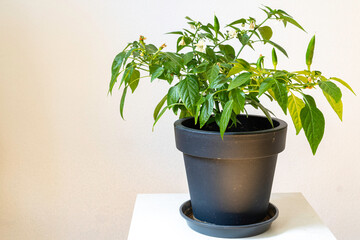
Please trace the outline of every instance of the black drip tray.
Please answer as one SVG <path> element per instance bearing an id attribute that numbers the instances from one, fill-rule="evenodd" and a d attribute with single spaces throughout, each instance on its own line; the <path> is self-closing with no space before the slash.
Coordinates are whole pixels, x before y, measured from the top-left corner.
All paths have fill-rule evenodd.
<path id="1" fill-rule="evenodd" d="M 197 232 L 210 236 L 224 238 L 241 238 L 253 236 L 260 234 L 268 230 L 273 222 L 278 216 L 279 212 L 276 206 L 270 203 L 269 204 L 267 216 L 261 221 L 256 223 L 244 225 L 218 225 L 197 220 L 193 215 L 191 203 L 190 200 L 183 203 L 180 208 L 180 212 L 183 218 L 185 218 L 190 228 Z"/>

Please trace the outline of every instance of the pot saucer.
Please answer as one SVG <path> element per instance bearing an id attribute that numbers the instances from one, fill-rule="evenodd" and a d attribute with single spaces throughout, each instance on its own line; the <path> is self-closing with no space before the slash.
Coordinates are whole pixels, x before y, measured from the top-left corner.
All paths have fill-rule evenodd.
<path id="1" fill-rule="evenodd" d="M 225 238 L 241 238 L 253 236 L 260 234 L 268 230 L 273 222 L 278 216 L 279 212 L 276 206 L 270 203 L 269 204 L 267 216 L 261 221 L 256 223 L 244 225 L 218 225 L 197 220 L 193 215 L 192 208 L 190 199 L 181 205 L 180 209 L 180 213 L 185 220 L 186 220 L 189 227 L 195 231 L 209 236 Z"/>

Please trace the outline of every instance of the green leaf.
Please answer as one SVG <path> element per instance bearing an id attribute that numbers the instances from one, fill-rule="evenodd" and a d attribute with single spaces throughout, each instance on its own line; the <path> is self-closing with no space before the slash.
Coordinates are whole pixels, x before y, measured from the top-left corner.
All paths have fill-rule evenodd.
<path id="1" fill-rule="evenodd" d="M 249 32 L 255 35 L 256 35 L 256 36 L 259 40 L 263 40 L 262 39 L 259 34 L 256 30 L 249 30 Z M 254 49 L 250 44 L 249 42 L 249 46 L 254 50 Z M 265 41 L 264 44 L 266 43 Z"/>
<path id="2" fill-rule="evenodd" d="M 221 74 L 216 77 L 218 78 L 216 78 L 212 81 L 210 81 L 210 83 L 209 88 L 213 89 L 217 89 L 222 87 L 227 81 L 226 77 L 223 75 Z"/>
<path id="3" fill-rule="evenodd" d="M 166 73 L 173 73 L 178 74 L 180 73 L 180 69 L 181 69 L 176 63 L 170 60 L 169 61 L 165 61 L 163 65 L 165 70 L 167 71 L 164 71 L 164 75 Z M 162 75 L 159 77 L 158 78 L 162 79 L 163 75 Z"/>
<path id="4" fill-rule="evenodd" d="M 271 16 L 270 12 L 262 8 L 259 8 L 266 13 L 268 17 L 272 17 Z"/>
<path id="5" fill-rule="evenodd" d="M 168 92 L 167 97 L 167 105 L 170 105 L 178 102 L 180 97 L 179 94 L 178 89 L 178 85 L 174 85 L 176 86 L 171 87 Z"/>
<path id="6" fill-rule="evenodd" d="M 276 81 L 272 78 L 267 78 L 260 84 L 259 91 L 258 95 L 259 97 L 269 89 L 272 87 L 275 82 Z"/>
<path id="7" fill-rule="evenodd" d="M 158 51 L 158 48 L 152 44 L 148 44 L 144 46 L 146 47 L 145 48 L 147 52 L 147 53 L 152 54 L 153 54 Z"/>
<path id="8" fill-rule="evenodd" d="M 198 33 L 198 36 L 201 38 L 208 38 L 212 40 L 213 40 L 213 35 L 208 33 Z"/>
<path id="9" fill-rule="evenodd" d="M 134 67 L 135 66 L 131 65 L 130 66 L 126 68 L 122 77 L 122 79 L 120 83 L 120 86 L 118 87 L 121 87 L 123 83 L 127 84 L 130 80 L 133 72 L 134 71 Z"/>
<path id="10" fill-rule="evenodd" d="M 118 73 L 120 69 L 123 62 L 124 58 L 126 54 L 126 52 L 122 52 L 118 54 L 114 59 L 112 66 L 112 75 L 114 75 Z"/>
<path id="11" fill-rule="evenodd" d="M 126 54 L 126 52 L 121 52 L 115 57 L 113 62 L 112 65 L 112 69 L 111 67 L 112 73 L 111 80 L 109 84 L 109 91 L 111 95 L 112 91 L 113 87 L 117 80 L 118 74 L 119 76 L 119 71 L 122 65 L 124 58 Z"/>
<path id="12" fill-rule="evenodd" d="M 165 34 L 172 34 L 179 35 L 183 35 L 183 32 L 179 31 L 172 31 L 174 32 L 169 32 Z"/>
<path id="13" fill-rule="evenodd" d="M 269 41 L 266 42 L 272 45 L 280 51 L 287 57 L 288 57 L 288 55 L 284 48 L 274 42 L 273 42 L 269 40 Z"/>
<path id="14" fill-rule="evenodd" d="M 184 36 L 180 36 L 177 40 L 176 46 L 177 48 L 176 53 L 177 53 L 184 48 L 185 48 L 185 46 L 180 44 L 180 43 L 184 38 Z"/>
<path id="15" fill-rule="evenodd" d="M 237 27 L 230 25 L 226 25 L 226 27 L 229 27 L 237 31 L 238 32 L 242 31 Z"/>
<path id="16" fill-rule="evenodd" d="M 245 72 L 240 74 L 232 80 L 228 88 L 228 92 L 229 91 L 235 88 L 247 83 L 250 79 L 252 75 L 253 74 L 249 72 Z"/>
<path id="17" fill-rule="evenodd" d="M 206 48 L 206 54 L 215 62 L 217 59 L 215 53 L 212 48 L 211 49 L 208 45 Z"/>
<path id="18" fill-rule="evenodd" d="M 161 67 L 161 65 L 153 64 L 149 66 L 149 75 L 153 74 L 155 71 L 156 70 L 160 67 Z"/>
<path id="19" fill-rule="evenodd" d="M 209 27 L 202 25 L 201 24 L 200 28 L 211 35 L 212 37 L 213 35 L 213 34 L 209 28 Z"/>
<path id="20" fill-rule="evenodd" d="M 162 67 L 158 67 L 151 75 L 151 82 L 162 75 L 165 69 Z"/>
<path id="21" fill-rule="evenodd" d="M 275 11 L 277 12 L 276 13 L 283 15 L 285 15 L 291 17 L 289 14 L 284 11 L 280 9 L 279 9 Z"/>
<path id="22" fill-rule="evenodd" d="M 245 70 L 243 66 L 239 64 L 235 64 L 234 67 L 231 68 L 227 76 L 228 77 L 229 77 L 241 72 L 241 71 Z"/>
<path id="23" fill-rule="evenodd" d="M 273 127 L 274 127 L 272 119 L 270 114 L 273 114 L 274 115 L 270 110 L 266 108 L 259 102 L 255 100 L 252 100 L 252 103 L 256 105 L 255 106 L 259 107 L 265 115 L 272 126 Z"/>
<path id="24" fill-rule="evenodd" d="M 195 78 L 191 76 L 187 76 L 186 78 L 180 81 L 178 85 L 179 95 L 184 104 L 188 111 L 192 114 L 194 114 L 194 108 L 200 96 L 199 95 L 199 87 L 198 82 Z"/>
<path id="25" fill-rule="evenodd" d="M 306 32 L 304 28 L 295 20 L 292 18 L 291 17 L 282 15 L 281 18 L 282 19 L 287 22 L 288 22 L 297 27 L 305 32 Z"/>
<path id="26" fill-rule="evenodd" d="M 242 18 L 240 19 L 235 21 L 227 25 L 228 26 L 230 26 L 238 24 L 245 24 L 246 23 L 246 19 Z"/>
<path id="27" fill-rule="evenodd" d="M 202 63 L 192 70 L 191 72 L 196 73 L 202 73 L 206 71 L 207 69 L 208 63 L 206 62 L 204 62 Z"/>
<path id="28" fill-rule="evenodd" d="M 239 39 L 243 46 L 244 45 L 248 44 L 250 38 L 249 35 L 248 35 L 245 33 L 241 35 L 240 34 L 238 35 L 239 37 L 238 36 Z"/>
<path id="29" fill-rule="evenodd" d="M 324 90 L 323 93 L 330 105 L 333 109 L 340 119 L 342 122 L 343 105 L 341 100 L 340 99 L 337 103 L 328 93 L 327 94 Z"/>
<path id="30" fill-rule="evenodd" d="M 311 76 L 310 75 L 311 72 L 307 70 L 303 70 L 305 71 L 295 71 L 291 73 L 302 74 L 307 76 Z"/>
<path id="31" fill-rule="evenodd" d="M 269 13 L 274 13 L 274 10 L 267 6 L 263 5 L 263 6 L 269 10 Z"/>
<path id="32" fill-rule="evenodd" d="M 211 57 L 209 56 L 205 53 L 197 51 L 195 51 L 197 55 L 198 55 L 204 59 L 210 62 L 212 61 Z"/>
<path id="33" fill-rule="evenodd" d="M 288 81 L 289 81 L 288 72 L 281 70 L 277 70 L 273 75 L 274 78 L 279 81 L 284 83 Z"/>
<path id="34" fill-rule="evenodd" d="M 219 113 L 215 113 L 215 117 L 213 119 L 215 119 L 215 121 L 218 127 L 220 128 L 220 122 L 221 114 Z M 210 118 L 210 122 L 212 119 L 212 118 Z"/>
<path id="35" fill-rule="evenodd" d="M 241 71 L 245 70 L 243 66 L 241 64 L 235 63 L 234 65 L 230 70 L 227 76 L 228 77 L 229 77 L 236 74 L 241 72 Z"/>
<path id="36" fill-rule="evenodd" d="M 346 82 L 339 78 L 333 77 L 331 77 L 330 80 L 332 80 L 336 81 L 340 83 L 350 90 L 354 95 L 356 95 L 352 88 L 351 88 L 349 84 L 346 83 Z"/>
<path id="37" fill-rule="evenodd" d="M 156 124 L 158 121 L 168 108 L 166 105 L 157 116 L 157 117 L 154 122 L 152 130 L 154 131 L 154 128 Z"/>
<path id="38" fill-rule="evenodd" d="M 190 31 L 186 29 L 182 29 L 187 33 L 184 34 L 188 33 L 191 37 L 195 37 L 195 34 Z M 193 25 L 195 28 L 195 24 L 193 23 L 188 23 L 189 25 Z"/>
<path id="39" fill-rule="evenodd" d="M 219 30 L 218 34 L 223 38 L 225 38 L 225 37 Z"/>
<path id="40" fill-rule="evenodd" d="M 239 89 L 234 89 L 230 91 L 229 98 L 231 100 L 233 100 L 233 110 L 235 114 L 239 114 L 244 110 L 245 102 L 245 93 Z"/>
<path id="41" fill-rule="evenodd" d="M 221 102 L 221 106 L 224 107 L 224 105 L 229 99 L 229 92 L 227 91 L 222 91 L 217 93 L 218 98 L 217 99 L 220 104 Z M 222 87 L 218 89 L 218 91 L 221 90 L 226 90 L 226 85 L 222 86 Z"/>
<path id="42" fill-rule="evenodd" d="M 177 53 L 184 48 L 188 46 L 189 46 L 190 42 L 191 44 L 192 39 L 190 37 L 184 36 L 180 36 L 177 40 L 176 46 L 177 48 L 176 54 Z M 185 44 L 181 43 L 183 44 L 179 44 L 183 41 L 184 43 Z"/>
<path id="43" fill-rule="evenodd" d="M 223 140 L 223 136 L 227 128 L 231 115 L 233 107 L 233 100 L 229 100 L 225 105 L 223 111 L 221 115 L 220 122 L 220 131 L 221 137 Z"/>
<path id="44" fill-rule="evenodd" d="M 259 28 L 258 29 L 258 30 L 263 38 L 263 39 L 267 41 L 270 40 L 273 34 L 273 33 L 272 29 L 268 26 L 263 26 Z"/>
<path id="45" fill-rule="evenodd" d="M 288 107 L 290 115 L 294 124 L 296 130 L 296 134 L 300 134 L 299 133 L 302 128 L 301 120 L 300 116 L 301 110 L 305 107 L 305 103 L 299 98 L 295 96 L 292 92 L 288 98 Z"/>
<path id="46" fill-rule="evenodd" d="M 234 48 L 230 45 L 219 45 L 219 47 L 220 51 L 224 54 L 225 58 L 226 58 L 230 61 L 234 60 L 235 56 L 235 52 Z"/>
<path id="47" fill-rule="evenodd" d="M 127 87 L 125 87 L 123 91 L 120 103 L 120 112 L 122 119 L 124 119 L 123 114 L 124 104 L 127 91 Z"/>
<path id="48" fill-rule="evenodd" d="M 320 88 L 325 92 L 331 96 L 336 102 L 339 102 L 342 96 L 342 94 L 340 88 L 337 87 L 336 84 L 333 83 L 329 81 L 321 81 L 319 84 Z"/>
<path id="49" fill-rule="evenodd" d="M 200 128 L 202 128 L 206 123 L 209 119 L 213 111 L 214 103 L 214 99 L 213 101 L 212 95 L 208 95 L 207 99 L 204 103 L 202 108 L 201 111 L 199 119 L 200 123 Z"/>
<path id="50" fill-rule="evenodd" d="M 184 54 L 182 58 L 183 58 L 184 64 L 185 65 L 189 63 L 193 58 L 194 55 L 193 52 L 189 52 L 185 54 Z"/>
<path id="51" fill-rule="evenodd" d="M 162 107 L 167 99 L 167 93 L 160 101 L 157 105 L 154 111 L 153 116 L 153 117 L 155 121 L 158 117 L 160 111 Z"/>
<path id="52" fill-rule="evenodd" d="M 321 142 L 324 132 L 325 124 L 325 120 L 323 115 L 321 111 L 317 108 L 314 100 L 311 96 L 307 95 L 304 94 L 304 98 L 305 106 L 301 111 L 300 116 L 302 125 L 306 136 L 312 150 L 312 153 L 315 155 L 317 149 L 320 142 Z"/>
<path id="53" fill-rule="evenodd" d="M 249 63 L 243 59 L 236 59 L 235 65 L 238 64 L 239 64 L 245 68 L 243 69 L 249 70 L 251 67 Z"/>
<path id="54" fill-rule="evenodd" d="M 181 110 L 179 118 L 180 119 L 188 117 L 191 117 L 191 115 L 188 110 L 184 107 L 185 108 L 180 108 Z"/>
<path id="55" fill-rule="evenodd" d="M 125 65 L 127 60 L 131 55 L 132 54 L 135 52 L 133 51 L 137 52 L 135 51 L 137 48 L 137 46 L 132 47 L 129 51 L 127 51 L 123 61 L 124 66 Z"/>
<path id="56" fill-rule="evenodd" d="M 272 89 L 275 95 L 275 98 L 278 103 L 284 112 L 286 115 L 287 113 L 288 98 L 287 93 L 288 93 L 285 84 L 279 82 L 275 80 Z"/>
<path id="57" fill-rule="evenodd" d="M 184 66 L 183 65 L 183 61 L 182 58 L 175 54 L 176 53 L 168 52 L 164 52 L 165 55 L 174 63 L 180 67 Z"/>
<path id="58" fill-rule="evenodd" d="M 202 105 L 205 101 L 205 97 L 203 96 L 202 95 L 196 104 L 196 111 L 194 115 L 195 125 L 197 124 L 199 116 L 200 110 Z"/>
<path id="59" fill-rule="evenodd" d="M 109 84 L 109 89 L 108 93 L 112 94 L 112 90 L 114 86 L 115 82 L 116 84 L 117 79 L 120 74 L 121 73 L 116 73 L 118 74 L 112 75 L 111 80 Z"/>
<path id="60" fill-rule="evenodd" d="M 214 64 L 207 72 L 207 78 L 209 79 L 210 83 L 214 81 L 217 77 L 219 73 L 220 70 L 218 65 L 216 64 Z"/>
<path id="61" fill-rule="evenodd" d="M 139 83 L 140 76 L 140 72 L 139 71 L 135 69 L 131 75 L 129 83 L 129 87 L 131 88 L 132 92 L 133 93 L 137 87 Z"/>
<path id="62" fill-rule="evenodd" d="M 298 76 L 294 76 L 294 79 L 297 81 L 301 83 L 306 83 L 304 84 L 308 83 L 308 78 L 300 75 L 296 75 Z"/>
<path id="63" fill-rule="evenodd" d="M 234 113 L 234 111 L 231 113 L 230 121 L 231 119 L 232 124 L 236 127 L 238 122 L 239 122 L 237 118 L 237 114 Z M 234 107 L 232 108 L 234 109 Z"/>
<path id="64" fill-rule="evenodd" d="M 315 43 L 315 34 L 310 41 L 308 45 L 307 51 L 306 54 L 306 63 L 308 67 L 309 72 L 310 71 L 310 67 L 312 63 L 314 53 Z"/>

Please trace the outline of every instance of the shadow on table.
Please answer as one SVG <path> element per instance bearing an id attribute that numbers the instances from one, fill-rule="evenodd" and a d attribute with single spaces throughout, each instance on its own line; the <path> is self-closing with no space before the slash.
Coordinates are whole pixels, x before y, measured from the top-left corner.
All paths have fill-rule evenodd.
<path id="1" fill-rule="evenodd" d="M 314 223 L 318 223 L 321 224 L 318 219 L 317 215 L 314 215 L 313 211 L 308 211 L 308 209 L 304 209 L 304 205 L 299 202 L 299 199 L 280 198 L 276 200 L 276 205 L 281 206 L 279 210 L 279 217 L 272 224 L 270 229 L 266 232 L 262 234 L 248 238 L 251 239 L 258 239 L 267 238 L 279 235 L 289 231 L 296 231 L 296 230 L 309 228 L 309 226 L 314 227 Z M 297 208 L 295 207 L 301 205 L 301 207 Z M 303 217 L 296 217 L 301 216 Z"/>

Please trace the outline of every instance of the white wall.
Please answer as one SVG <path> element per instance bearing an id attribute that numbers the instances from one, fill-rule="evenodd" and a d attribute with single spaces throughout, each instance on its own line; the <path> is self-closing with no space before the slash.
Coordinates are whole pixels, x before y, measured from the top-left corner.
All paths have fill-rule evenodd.
<path id="1" fill-rule="evenodd" d="M 280 66 L 294 69 L 305 68 L 304 54 L 307 43 L 313 34 L 317 34 L 316 51 L 314 66 L 329 76 L 338 76 L 348 81 L 356 91 L 360 94 L 360 82 L 357 76 L 360 52 L 358 41 L 360 36 L 359 19 L 360 4 L 358 0 L 328 1 L 243 1 L 235 0 L 213 1 L 178 1 L 152 0 L 124 1 L 106 0 L 102 1 L 68 0 L 57 1 L 39 0 L 1 0 L 0 8 L 0 240 L 126 239 L 136 193 L 187 192 L 187 187 L 181 153 L 175 150 L 172 123 L 176 118 L 168 114 L 159 122 L 155 132 L 151 132 L 153 108 L 166 91 L 166 83 L 149 84 L 144 78 L 135 95 L 129 95 L 125 109 L 126 122 L 120 119 L 118 108 L 120 92 L 115 91 L 114 97 L 106 96 L 112 59 L 127 43 L 138 38 L 139 34 L 145 35 L 149 42 L 160 44 L 164 42 L 173 50 L 174 37 L 162 34 L 185 26 L 183 17 L 188 15 L 203 21 L 211 21 L 214 11 L 223 23 L 248 15 L 262 16 L 258 8 L 262 3 L 287 10 L 307 29 L 308 35 L 289 26 L 286 32 L 279 25 L 275 38 L 287 48 L 291 60 L 279 56 Z M 325 101 L 319 99 L 318 104 L 326 116 L 326 134 L 314 158 L 302 133 L 296 137 L 289 117 L 282 114 L 279 108 L 275 106 L 277 115 L 289 122 L 287 149 L 280 155 L 273 190 L 277 192 L 302 192 L 337 237 L 342 240 L 357 239 L 360 222 L 357 215 L 360 211 L 360 162 L 359 119 L 360 99 L 343 88 L 344 115 L 342 124 Z"/>

